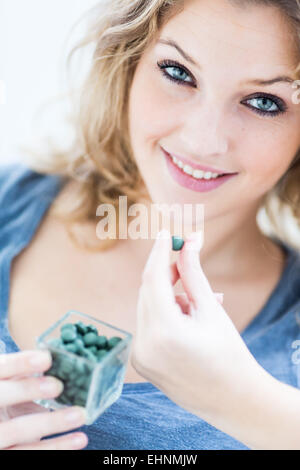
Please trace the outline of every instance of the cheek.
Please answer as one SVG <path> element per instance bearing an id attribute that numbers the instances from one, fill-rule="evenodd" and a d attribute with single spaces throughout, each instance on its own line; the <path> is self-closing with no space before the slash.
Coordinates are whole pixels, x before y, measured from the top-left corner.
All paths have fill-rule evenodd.
<path id="1" fill-rule="evenodd" d="M 153 72 L 149 66 L 144 68 L 141 66 L 136 72 L 131 89 L 129 103 L 129 114 L 130 132 L 133 145 L 149 144 L 153 143 L 155 144 L 164 136 L 170 134 L 172 130 L 176 129 L 176 125 L 179 125 L 179 120 L 182 113 L 174 113 L 174 102 L 164 90 L 160 78 L 156 76 L 160 73 L 158 72 Z"/>
<path id="2" fill-rule="evenodd" d="M 262 193 L 273 187 L 285 172 L 296 153 L 299 145 L 295 125 L 286 121 L 283 123 L 278 121 L 273 123 L 268 122 L 256 127 L 255 132 L 245 131 L 243 142 L 240 146 L 241 163 L 245 173 L 246 180 L 251 182 L 251 187 L 256 186 Z"/>

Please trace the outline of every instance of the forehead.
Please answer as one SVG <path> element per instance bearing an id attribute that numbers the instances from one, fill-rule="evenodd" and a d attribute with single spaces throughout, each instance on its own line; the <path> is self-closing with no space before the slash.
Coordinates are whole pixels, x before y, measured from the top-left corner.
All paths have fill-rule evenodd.
<path id="1" fill-rule="evenodd" d="M 242 68 L 255 63 L 257 67 L 261 66 L 265 69 L 271 65 L 273 71 L 283 71 L 292 70 L 299 62 L 299 51 L 294 29 L 281 11 L 272 6 L 259 5 L 250 3 L 242 7 L 235 5 L 228 0 L 190 0 L 185 2 L 183 10 L 167 22 L 160 31 L 159 37 L 170 37 L 180 43 L 181 47 L 187 51 L 198 62 L 204 66 L 212 61 L 217 64 L 236 63 Z"/>

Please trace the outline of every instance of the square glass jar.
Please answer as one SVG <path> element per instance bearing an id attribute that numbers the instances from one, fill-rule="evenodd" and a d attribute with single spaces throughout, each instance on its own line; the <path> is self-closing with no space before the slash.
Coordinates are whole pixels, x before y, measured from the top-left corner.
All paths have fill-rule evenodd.
<path id="1" fill-rule="evenodd" d="M 85 408 L 87 417 L 85 425 L 91 424 L 111 405 L 121 396 L 126 369 L 128 364 L 132 335 L 125 331 L 90 316 L 77 311 L 71 310 L 55 323 L 36 339 L 37 349 L 48 349 L 52 357 L 52 364 L 49 370 L 35 375 L 52 375 L 64 383 L 64 390 L 57 398 L 36 400 L 35 403 L 51 409 L 58 409 L 77 405 Z M 64 349 L 59 345 L 50 344 L 55 339 L 60 339 L 62 325 L 80 322 L 87 326 L 96 327 L 99 336 L 118 337 L 122 339 L 101 358 L 97 362 Z"/>

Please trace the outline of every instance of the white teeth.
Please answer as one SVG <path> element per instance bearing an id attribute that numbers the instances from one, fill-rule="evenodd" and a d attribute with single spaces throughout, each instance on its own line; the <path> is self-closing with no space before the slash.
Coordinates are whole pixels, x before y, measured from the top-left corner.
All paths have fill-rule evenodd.
<path id="1" fill-rule="evenodd" d="M 191 175 L 193 174 L 193 168 L 188 165 L 185 165 L 183 168 L 183 170 L 186 174 Z"/>
<path id="2" fill-rule="evenodd" d="M 193 177 L 197 178 L 195 179 L 200 179 L 204 177 L 204 172 L 200 170 L 194 170 L 193 173 Z"/>
<path id="3" fill-rule="evenodd" d="M 193 170 L 193 168 L 192 167 L 188 165 L 184 165 L 182 161 L 173 156 L 172 155 L 172 159 L 176 166 L 177 166 L 184 171 L 183 172 L 187 174 L 192 176 L 197 179 L 204 179 L 208 180 L 210 179 L 214 179 L 218 177 L 218 173 L 205 172 L 200 170 Z"/>

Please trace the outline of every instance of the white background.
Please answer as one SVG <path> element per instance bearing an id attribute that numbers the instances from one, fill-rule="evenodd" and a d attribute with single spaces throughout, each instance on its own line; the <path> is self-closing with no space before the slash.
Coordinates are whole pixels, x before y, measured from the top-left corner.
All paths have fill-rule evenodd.
<path id="1" fill-rule="evenodd" d="M 68 90 L 65 62 L 67 54 L 75 44 L 82 36 L 83 28 L 81 22 L 70 35 L 70 31 L 72 27 L 88 9 L 98 3 L 96 0 L 0 0 L 0 164 L 23 160 L 20 145 L 27 144 L 36 146 L 48 134 L 64 144 L 71 138 L 70 130 L 64 123 L 64 115 L 68 105 L 66 100 L 58 104 L 50 105 L 41 116 L 37 113 L 42 105 L 51 100 L 58 94 Z"/>

